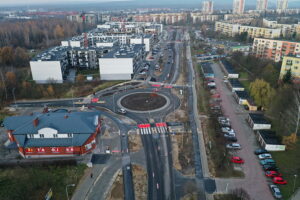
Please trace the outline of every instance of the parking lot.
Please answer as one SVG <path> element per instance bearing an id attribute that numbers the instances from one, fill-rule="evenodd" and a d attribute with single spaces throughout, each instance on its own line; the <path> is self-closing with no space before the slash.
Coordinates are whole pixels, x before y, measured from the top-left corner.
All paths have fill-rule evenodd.
<path id="1" fill-rule="evenodd" d="M 245 178 L 241 179 L 216 179 L 217 191 L 219 193 L 227 192 L 233 189 L 240 188 L 244 188 L 254 200 L 266 200 L 273 199 L 272 195 L 269 188 L 268 183 L 271 183 L 271 179 L 267 179 L 265 176 L 261 166 L 257 157 L 254 153 L 255 149 L 259 148 L 255 136 L 253 132 L 246 121 L 248 113 L 242 106 L 238 105 L 235 99 L 233 98 L 232 93 L 228 88 L 226 84 L 223 79 L 224 75 L 219 65 L 217 64 L 212 64 L 212 67 L 215 74 L 215 81 L 217 90 L 220 95 L 221 100 L 221 105 L 224 116 L 230 119 L 231 126 L 235 133 L 237 139 L 237 143 L 241 145 L 241 150 L 231 151 L 233 156 L 239 156 L 244 159 L 245 163 L 241 166 L 245 176 Z"/>

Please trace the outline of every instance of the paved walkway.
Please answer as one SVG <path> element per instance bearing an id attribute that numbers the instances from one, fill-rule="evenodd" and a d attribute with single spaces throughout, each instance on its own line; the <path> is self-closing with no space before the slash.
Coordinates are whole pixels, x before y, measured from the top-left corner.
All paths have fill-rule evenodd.
<path id="1" fill-rule="evenodd" d="M 300 188 L 298 188 L 298 189 L 291 198 L 290 200 L 300 200 Z"/>

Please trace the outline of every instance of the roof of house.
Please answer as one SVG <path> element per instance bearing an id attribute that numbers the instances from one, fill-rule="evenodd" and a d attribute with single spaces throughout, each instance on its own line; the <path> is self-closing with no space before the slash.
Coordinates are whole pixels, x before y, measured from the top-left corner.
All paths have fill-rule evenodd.
<path id="1" fill-rule="evenodd" d="M 262 114 L 249 113 L 249 116 L 254 123 L 257 124 L 270 124 L 264 117 Z"/>
<path id="2" fill-rule="evenodd" d="M 266 144 L 281 145 L 281 144 L 277 137 L 275 132 L 273 131 L 265 130 L 261 130 L 257 132 L 259 133 L 257 134 L 261 134 L 260 135 L 265 142 Z"/>
<path id="3" fill-rule="evenodd" d="M 222 62 L 222 63 L 224 66 L 227 72 L 227 73 L 232 74 L 238 74 L 234 69 L 232 65 L 231 66 L 231 62 L 230 64 L 227 60 L 223 59 Z"/>
<path id="4" fill-rule="evenodd" d="M 40 113 L 34 113 L 28 116 L 14 116 L 5 118 L 4 123 L 5 128 L 12 131 L 12 133 L 18 142 L 20 146 L 26 147 L 51 146 L 78 146 L 83 145 L 88 138 L 95 132 L 98 122 L 99 113 L 95 112 L 68 112 L 65 110 L 60 109 L 58 112 Z M 58 134 L 65 134 L 72 133 L 74 137 L 70 138 L 27 138 L 27 134 L 38 134 L 38 131 L 44 128 L 51 128 L 57 130 Z M 37 123 L 33 122 L 37 119 L 38 121 Z"/>
<path id="5" fill-rule="evenodd" d="M 228 79 L 228 81 L 233 88 L 243 88 L 245 87 L 241 84 L 239 80 L 235 79 Z"/>
<path id="6" fill-rule="evenodd" d="M 208 74 L 206 73 L 213 74 L 214 73 L 211 67 L 210 63 L 201 63 L 201 66 L 203 73 Z"/>
<path id="7" fill-rule="evenodd" d="M 245 91 L 235 91 L 236 94 L 239 98 L 244 99 L 248 99 L 249 97 L 248 93 Z"/>

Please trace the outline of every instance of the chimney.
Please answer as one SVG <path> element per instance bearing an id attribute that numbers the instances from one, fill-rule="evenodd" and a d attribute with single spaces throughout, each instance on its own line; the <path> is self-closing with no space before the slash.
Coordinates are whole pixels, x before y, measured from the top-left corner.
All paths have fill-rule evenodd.
<path id="1" fill-rule="evenodd" d="M 33 122 L 33 124 L 36 128 L 37 127 L 39 123 L 39 119 L 37 118 L 35 118 Z"/>
<path id="2" fill-rule="evenodd" d="M 64 118 L 67 119 L 68 117 L 68 115 L 65 115 Z"/>

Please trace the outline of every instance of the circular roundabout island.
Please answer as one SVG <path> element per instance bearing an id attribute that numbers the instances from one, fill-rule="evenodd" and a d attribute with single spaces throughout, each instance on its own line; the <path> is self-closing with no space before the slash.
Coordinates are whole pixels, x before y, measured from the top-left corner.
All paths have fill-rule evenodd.
<path id="1" fill-rule="evenodd" d="M 164 95 L 159 94 L 155 93 L 145 92 L 137 92 L 139 93 L 134 93 L 124 96 L 120 101 L 121 106 L 128 110 L 135 111 L 143 112 L 144 111 L 152 111 L 161 109 L 166 106 L 169 102 L 169 98 Z"/>

